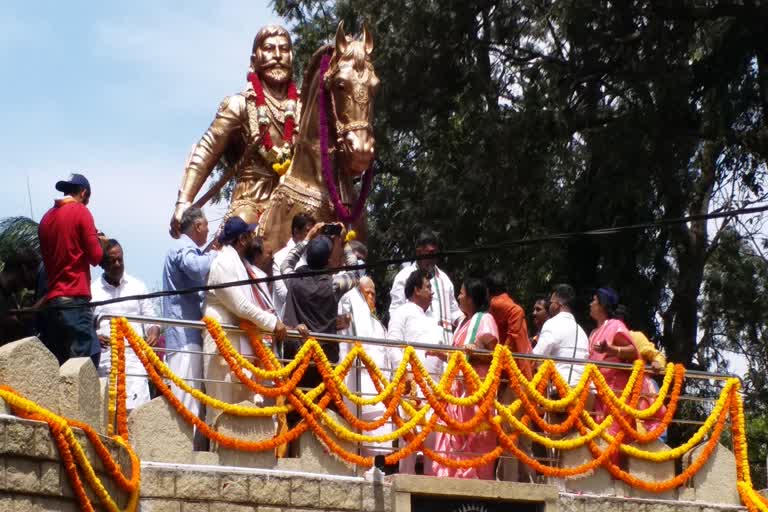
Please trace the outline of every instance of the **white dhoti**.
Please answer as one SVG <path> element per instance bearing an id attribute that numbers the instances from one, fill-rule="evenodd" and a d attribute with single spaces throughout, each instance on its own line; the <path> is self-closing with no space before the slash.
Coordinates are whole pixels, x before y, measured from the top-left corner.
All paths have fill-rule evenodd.
<path id="1" fill-rule="evenodd" d="M 173 373 L 185 381 L 188 386 L 201 391 L 203 388 L 201 380 L 203 375 L 202 368 L 202 346 L 195 344 L 190 344 L 182 347 L 178 348 L 179 352 L 167 352 L 165 358 L 165 363 Z M 170 387 L 173 393 L 193 415 L 200 417 L 201 412 L 201 404 L 193 397 L 176 386 L 171 383 Z M 188 351 L 195 352 L 197 353 L 188 353 Z"/>
<path id="2" fill-rule="evenodd" d="M 205 355 L 203 359 L 203 369 L 206 381 L 206 391 L 209 396 L 231 404 L 235 404 L 245 401 L 254 401 L 255 395 L 251 390 L 241 383 L 222 356 L 218 354 L 218 349 L 211 335 L 206 332 L 203 340 L 205 353 L 217 355 Z M 231 341 L 234 348 L 251 361 L 253 353 L 247 338 L 236 333 L 227 332 L 227 338 Z M 208 406 L 206 413 L 206 423 L 213 426 L 213 421 L 221 411 Z M 250 372 L 242 370 L 248 377 L 252 376 Z"/>

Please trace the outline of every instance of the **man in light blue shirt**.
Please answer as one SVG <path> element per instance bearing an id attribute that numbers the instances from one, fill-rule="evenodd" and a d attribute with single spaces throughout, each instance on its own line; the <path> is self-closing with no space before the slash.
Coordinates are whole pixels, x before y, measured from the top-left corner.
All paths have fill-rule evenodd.
<path id="1" fill-rule="evenodd" d="M 200 208 L 191 207 L 183 214 L 180 225 L 181 233 L 179 239 L 175 240 L 166 257 L 163 270 L 163 291 L 173 291 L 191 288 L 205 285 L 212 262 L 216 254 L 204 251 L 209 231 L 207 219 Z M 168 327 L 165 332 L 165 346 L 171 351 L 166 354 L 166 362 L 170 369 L 194 388 L 201 389 L 201 380 L 203 376 L 202 347 L 202 333 L 200 329 L 175 327 Z M 162 307 L 162 317 L 189 320 L 201 320 L 202 314 L 203 292 L 163 296 Z M 201 415 L 200 403 L 177 387 L 172 385 L 173 392 L 186 408 L 196 415 Z"/>

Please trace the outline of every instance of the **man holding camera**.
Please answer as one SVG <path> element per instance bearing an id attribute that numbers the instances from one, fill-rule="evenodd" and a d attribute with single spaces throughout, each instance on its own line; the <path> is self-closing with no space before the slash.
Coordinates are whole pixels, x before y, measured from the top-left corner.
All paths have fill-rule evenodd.
<path id="1" fill-rule="evenodd" d="M 336 274 L 322 273 L 287 279 L 286 284 L 288 291 L 284 319 L 290 325 L 303 324 L 311 331 L 336 335 L 338 302 L 343 295 L 357 285 L 359 275 L 355 272 L 341 272 Z M 282 264 L 280 269 L 282 274 L 299 273 L 356 264 L 356 256 L 348 246 L 344 247 L 344 229 L 342 224 L 336 223 L 327 224 L 318 223 L 310 230 L 305 239 L 294 246 Z M 333 364 L 339 361 L 339 347 L 337 343 L 321 344 L 326 355 Z M 322 380 L 315 367 L 310 367 L 302 381 L 302 385 L 315 386 Z M 291 358 L 297 353 L 301 342 L 292 340 L 286 343 L 284 357 Z M 302 256 L 306 259 L 306 264 L 293 269 Z"/>

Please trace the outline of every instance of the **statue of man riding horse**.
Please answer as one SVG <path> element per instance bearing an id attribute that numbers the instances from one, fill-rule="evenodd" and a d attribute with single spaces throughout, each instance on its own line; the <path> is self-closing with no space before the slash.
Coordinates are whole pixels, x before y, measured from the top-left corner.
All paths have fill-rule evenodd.
<path id="1" fill-rule="evenodd" d="M 254 39 L 250 70 L 244 91 L 224 99 L 213 121 L 188 158 L 171 223 L 171 235 L 178 237 L 181 215 L 190 205 L 203 206 L 231 180 L 235 182 L 227 217 L 238 216 L 247 222 L 260 224 L 260 233 L 276 248 L 283 246 L 290 236 L 290 222 L 295 213 L 304 212 L 323 222 L 339 221 L 359 231 L 363 230 L 362 216 L 366 197 L 371 185 L 375 141 L 372 128 L 373 99 L 379 83 L 371 61 L 373 38 L 365 27 L 360 41 L 347 37 L 340 22 L 334 44 L 321 47 L 307 65 L 300 98 L 292 81 L 292 46 L 289 34 L 284 28 L 272 25 L 262 28 Z M 220 178 L 200 199 L 194 199 L 217 165 L 225 170 Z"/>

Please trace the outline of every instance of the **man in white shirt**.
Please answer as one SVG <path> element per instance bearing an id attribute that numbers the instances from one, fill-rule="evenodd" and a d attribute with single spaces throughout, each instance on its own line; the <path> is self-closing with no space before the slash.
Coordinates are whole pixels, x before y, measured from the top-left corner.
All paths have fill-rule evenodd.
<path id="1" fill-rule="evenodd" d="M 349 316 L 350 322 L 348 327 L 337 332 L 341 335 L 385 339 L 388 334 L 375 313 L 375 285 L 371 277 L 362 277 L 357 286 L 341 297 L 337 313 Z M 356 361 L 356 365 L 351 368 L 345 381 L 350 390 L 367 398 L 378 393 L 368 371 Z M 388 346 L 365 344 L 364 349 L 378 367 L 389 379 L 394 361 L 398 360 L 397 349 Z M 392 442 L 370 443 L 362 447 L 363 456 L 387 455 L 391 452 Z M 361 417 L 363 421 L 373 421 L 381 417 L 386 409 L 385 403 L 362 406 Z M 371 435 L 382 435 L 392 431 L 392 423 L 387 423 L 367 434 Z M 346 357 L 352 345 L 351 343 L 340 343 L 340 362 Z M 354 410 L 354 406 L 350 402 L 349 406 Z"/>
<path id="2" fill-rule="evenodd" d="M 116 240 L 110 239 L 107 243 L 101 265 L 104 271 L 101 277 L 91 284 L 92 301 L 97 302 L 128 296 L 147 294 L 147 289 L 143 282 L 125 273 L 123 248 Z M 127 409 L 130 410 L 150 400 L 150 396 L 146 370 L 128 343 L 125 343 Z M 157 310 L 154 303 L 149 299 L 120 302 L 99 306 L 94 309 L 94 316 L 98 318 L 105 314 L 127 316 L 157 316 Z M 101 348 L 101 354 L 98 371 L 100 377 L 108 377 L 111 369 L 111 332 L 109 319 L 102 319 L 97 327 L 97 333 Z M 130 326 L 152 346 L 156 344 L 160 334 L 160 327 L 155 324 L 140 324 L 132 321 Z"/>
<path id="3" fill-rule="evenodd" d="M 398 308 L 407 302 L 404 290 L 405 282 L 415 269 L 420 269 L 426 272 L 429 276 L 433 293 L 432 302 L 425 313 L 436 324 L 441 327 L 441 343 L 448 345 L 452 344 L 453 327 L 463 315 L 460 310 L 456 299 L 453 284 L 448 276 L 438 268 L 436 264 L 437 260 L 433 258 L 424 258 L 404 267 L 395 277 L 390 294 L 390 303 L 389 312 L 391 318 Z M 417 239 L 415 252 L 417 256 L 425 256 L 437 253 L 439 249 L 439 243 L 436 235 L 429 230 L 421 233 Z"/>
<path id="4" fill-rule="evenodd" d="M 274 254 L 272 275 L 277 276 L 281 275 L 280 267 L 290 251 L 295 245 L 295 244 L 304 240 L 310 230 L 316 223 L 315 219 L 307 213 L 301 212 L 293 217 L 291 227 L 291 238 L 286 245 Z M 284 280 L 278 280 L 274 282 L 273 300 L 278 317 L 282 320 L 284 312 L 287 294 L 287 287 Z"/>
<path id="5" fill-rule="evenodd" d="M 243 320 L 250 321 L 260 329 L 272 333 L 275 340 L 282 341 L 287 333 L 286 326 L 274 314 L 261 308 L 255 299 L 252 285 L 247 284 L 239 286 L 215 289 L 207 291 L 204 315 L 223 323 L 238 325 Z M 207 285 L 215 285 L 249 279 L 246 262 L 254 259 L 253 241 L 256 224 L 247 224 L 239 216 L 228 219 L 219 238 L 223 245 L 213 262 L 208 277 Z M 207 394 L 222 401 L 233 403 L 254 399 L 254 394 L 237 379 L 222 356 L 218 355 L 206 355 L 203 360 Z M 253 355 L 248 336 L 229 332 L 227 335 L 235 350 L 248 357 Z M 205 332 L 203 346 L 206 354 L 215 354 L 219 351 L 209 332 Z M 212 423 L 219 411 L 215 410 L 206 410 L 206 422 Z"/>
<path id="6" fill-rule="evenodd" d="M 570 285 L 561 284 L 554 287 L 550 301 L 550 318 L 544 323 L 537 343 L 533 350 L 533 354 L 546 358 L 553 357 L 560 357 L 585 360 L 583 364 L 556 363 L 557 370 L 566 382 L 571 386 L 575 385 L 581 377 L 588 355 L 588 338 L 585 332 L 576 322 L 571 310 L 575 296 L 575 291 Z"/>
<path id="7" fill-rule="evenodd" d="M 404 293 L 408 301 L 393 312 L 389 324 L 388 339 L 439 345 L 442 344 L 443 329 L 432 320 L 427 314 L 430 305 L 434 305 L 432 283 L 427 273 L 421 269 L 414 269 L 406 279 L 403 288 Z M 426 350 L 416 349 L 416 355 L 428 370 L 433 380 L 438 381 L 442 376 L 444 365 L 443 361 L 436 357 L 426 355 Z M 415 465 L 417 456 L 412 455 L 400 461 L 400 473 L 415 474 Z M 432 462 L 428 459 L 424 459 L 424 475 L 432 475 Z M 435 444 L 434 432 L 425 439 L 425 447 L 434 448 Z M 397 352 L 398 359 L 393 363 L 396 369 L 402 359 L 402 351 Z M 411 396 L 416 396 L 416 387 L 414 383 Z M 419 392 L 419 398 L 423 398 Z"/>

